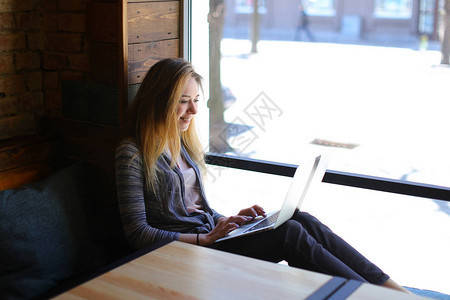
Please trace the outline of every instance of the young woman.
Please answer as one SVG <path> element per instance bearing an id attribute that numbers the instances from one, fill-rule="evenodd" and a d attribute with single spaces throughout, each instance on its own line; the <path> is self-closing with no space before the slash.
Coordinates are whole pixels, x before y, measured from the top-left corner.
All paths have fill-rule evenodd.
<path id="1" fill-rule="evenodd" d="M 204 152 L 195 130 L 195 116 L 198 111 L 198 104 L 202 79 L 188 62 L 181 59 L 164 59 L 153 65 L 146 75 L 128 112 L 124 138 L 118 147 L 116 153 L 116 180 L 120 212 L 124 232 L 131 246 L 135 248 L 142 248 L 160 240 L 177 240 L 273 262 L 286 261 L 291 266 L 376 284 L 406 291 L 353 248 L 314 217 L 304 212 L 297 211 L 292 218 L 277 229 L 215 243 L 215 241 L 246 222 L 265 213 L 263 208 L 257 205 L 243 209 L 236 216 L 226 217 L 211 209 L 206 199 L 202 182 L 202 176 L 205 172 Z"/>

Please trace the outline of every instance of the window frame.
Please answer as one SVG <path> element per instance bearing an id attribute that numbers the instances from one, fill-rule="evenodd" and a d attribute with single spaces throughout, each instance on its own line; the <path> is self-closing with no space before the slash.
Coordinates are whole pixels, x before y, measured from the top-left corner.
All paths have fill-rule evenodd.
<path id="1" fill-rule="evenodd" d="M 327 169 L 322 182 L 379 191 L 433 199 L 446 201 L 450 201 L 450 188 L 441 186 L 391 179 L 373 176 L 333 170 Z M 209 153 L 206 153 L 206 160 L 207 164 L 258 172 L 275 175 L 293 177 L 293 176 L 298 165 L 275 162 L 228 155 Z"/>

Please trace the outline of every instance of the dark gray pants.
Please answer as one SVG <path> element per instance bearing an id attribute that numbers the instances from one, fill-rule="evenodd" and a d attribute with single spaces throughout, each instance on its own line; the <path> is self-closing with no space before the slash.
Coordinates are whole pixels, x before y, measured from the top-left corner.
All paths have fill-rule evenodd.
<path id="1" fill-rule="evenodd" d="M 382 285 L 389 277 L 356 250 L 317 219 L 306 212 L 296 212 L 292 218 L 276 229 L 215 243 L 211 248 L 272 262 L 278 262 L 285 260 L 291 266 L 331 275 Z"/>

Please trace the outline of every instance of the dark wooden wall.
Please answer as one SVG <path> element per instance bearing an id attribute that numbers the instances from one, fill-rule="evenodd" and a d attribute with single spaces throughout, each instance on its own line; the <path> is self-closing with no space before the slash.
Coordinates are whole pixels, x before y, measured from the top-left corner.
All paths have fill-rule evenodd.
<path id="1" fill-rule="evenodd" d="M 61 104 L 57 113 L 44 114 L 41 119 L 41 131 L 34 134 L 4 140 L 0 140 L 0 190 L 17 188 L 27 183 L 41 180 L 55 171 L 72 163 L 81 161 L 90 165 L 101 196 L 93 198 L 92 207 L 96 208 L 94 214 L 105 229 L 105 240 L 110 241 L 112 248 L 122 249 L 126 248 L 121 228 L 116 198 L 114 160 L 115 149 L 120 139 L 120 127 L 128 104 L 131 100 L 130 91 L 135 91 L 149 67 L 162 58 L 180 56 L 181 33 L 181 1 L 147 1 L 91 0 L 85 2 L 86 30 L 82 35 L 86 37 L 86 49 L 90 49 L 84 57 L 88 57 L 89 64 L 84 70 L 83 76 L 62 76 L 53 82 L 52 88 L 60 94 Z M 77 14 L 83 14 L 78 0 L 69 3 L 78 3 Z M 56 93 L 43 93 L 50 97 Z M 41 0 L 52 4 L 56 1 Z M 43 101 L 54 101 L 50 98 Z M 57 2 L 64 4 L 66 0 Z M 71 70 L 63 70 L 72 74 Z"/>
<path id="2" fill-rule="evenodd" d="M 86 2 L 86 33 L 89 52 L 89 74 L 78 80 L 61 80 L 60 85 L 62 92 L 62 115 L 44 115 L 42 119 L 41 131 L 34 135 L 0 141 L 0 189 L 15 188 L 25 183 L 41 179 L 56 169 L 75 161 L 84 160 L 97 166 L 106 183 L 106 188 L 113 193 L 114 177 L 114 151 L 120 136 L 120 127 L 127 105 L 149 67 L 161 58 L 170 57 L 179 57 L 181 52 L 182 1 L 143 1 L 93 0 Z M 101 97 L 105 100 L 89 103 Z"/>
<path id="3" fill-rule="evenodd" d="M 147 70 L 156 62 L 162 58 L 173 57 L 180 57 L 181 53 L 182 5 L 182 1 L 149 1 L 135 0 L 127 2 L 127 27 L 126 38 L 128 61 L 128 74 L 127 78 L 130 89 L 127 97 L 130 102 L 135 93 Z"/>

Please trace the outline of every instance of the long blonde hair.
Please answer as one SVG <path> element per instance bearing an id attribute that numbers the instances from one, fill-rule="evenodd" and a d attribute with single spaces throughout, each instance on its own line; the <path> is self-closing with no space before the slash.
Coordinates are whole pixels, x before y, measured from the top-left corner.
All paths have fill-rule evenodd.
<path id="1" fill-rule="evenodd" d="M 129 108 L 125 125 L 125 135 L 134 138 L 142 154 L 146 178 L 147 187 L 156 190 L 158 179 L 157 175 L 158 171 L 157 161 L 167 148 L 171 155 L 171 167 L 175 166 L 177 158 L 180 154 L 182 143 L 193 160 L 204 174 L 205 166 L 203 148 L 197 135 L 194 118 L 186 131 L 180 133 L 177 114 L 177 108 L 185 87 L 189 79 L 194 78 L 201 89 L 202 77 L 195 71 L 190 63 L 182 59 L 163 59 L 152 66 L 145 76 L 134 99 Z"/>

